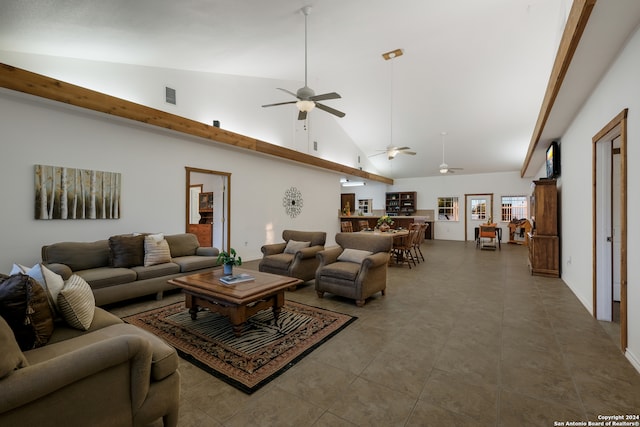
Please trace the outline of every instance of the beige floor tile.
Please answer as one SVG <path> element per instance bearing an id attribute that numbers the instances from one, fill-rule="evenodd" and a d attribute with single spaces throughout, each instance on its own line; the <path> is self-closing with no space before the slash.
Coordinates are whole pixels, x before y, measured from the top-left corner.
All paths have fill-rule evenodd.
<path id="1" fill-rule="evenodd" d="M 362 378 L 357 378 L 350 386 L 342 396 L 332 406 L 329 411 L 341 418 L 361 426 L 388 426 L 403 425 L 408 418 L 415 403 L 415 399 L 401 393 Z"/>
<path id="2" fill-rule="evenodd" d="M 427 382 L 421 395 L 420 399 L 457 414 L 464 415 L 482 425 L 494 425 L 497 419 L 497 402 L 498 390 L 497 386 L 484 384 L 483 385 L 467 382 L 464 375 L 456 374 L 452 375 L 435 369 Z"/>
<path id="3" fill-rule="evenodd" d="M 389 267 L 387 295 L 370 298 L 364 307 L 357 307 L 352 300 L 330 296 L 317 298 L 312 280 L 286 295 L 288 299 L 356 316 L 357 320 L 257 392 L 247 395 L 185 361 L 180 362 L 182 394 L 179 426 L 368 426 L 552 426 L 554 421 L 593 420 L 598 414 L 631 413 L 640 407 L 640 375 L 619 350 L 619 326 L 596 321 L 561 280 L 529 275 L 526 246 L 506 245 L 494 252 L 476 250 L 474 242 L 425 241 L 423 248 L 426 260 L 414 268 Z M 152 296 L 114 305 L 107 308 L 121 317 L 184 299 L 178 291 L 157 302 Z M 243 267 L 257 270 L 259 259 L 245 262 Z"/>
<path id="4" fill-rule="evenodd" d="M 579 410 L 571 408 L 548 401 L 542 401 L 514 392 L 503 390 L 500 395 L 500 426 L 505 427 L 517 426 L 520 427 L 546 427 L 555 425 L 554 422 L 561 422 L 572 421 L 577 422 L 586 420 L 586 415 Z"/>

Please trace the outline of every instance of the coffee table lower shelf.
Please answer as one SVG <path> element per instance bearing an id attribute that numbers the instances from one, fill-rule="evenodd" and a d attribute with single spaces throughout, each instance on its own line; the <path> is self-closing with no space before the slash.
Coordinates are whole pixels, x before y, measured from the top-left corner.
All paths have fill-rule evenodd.
<path id="1" fill-rule="evenodd" d="M 270 307 L 272 308 L 275 321 L 277 321 L 285 300 L 284 295 L 284 290 L 276 294 L 255 302 L 250 305 L 238 304 L 234 304 L 209 298 L 203 298 L 184 289 L 185 299 L 185 305 L 188 309 L 192 319 L 196 321 L 199 308 L 208 308 L 211 312 L 215 312 L 228 317 L 233 325 L 233 331 L 236 336 L 241 336 L 244 326 L 249 318 L 259 312 Z"/>
<path id="2" fill-rule="evenodd" d="M 302 283 L 300 279 L 238 268 L 234 269 L 238 273 L 247 273 L 255 279 L 227 286 L 219 280 L 223 273 L 221 268 L 207 272 L 184 276 L 170 280 L 169 283 L 182 288 L 185 298 L 185 304 L 193 320 L 197 320 L 199 308 L 207 308 L 211 311 L 228 317 L 233 325 L 233 331 L 236 336 L 240 336 L 248 319 L 259 311 L 271 308 L 276 322 L 285 301 L 285 291 Z"/>

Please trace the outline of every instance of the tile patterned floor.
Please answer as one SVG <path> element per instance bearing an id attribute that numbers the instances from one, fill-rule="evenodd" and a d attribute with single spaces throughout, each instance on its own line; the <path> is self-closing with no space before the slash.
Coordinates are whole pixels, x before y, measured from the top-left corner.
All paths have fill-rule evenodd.
<path id="1" fill-rule="evenodd" d="M 473 243 L 438 241 L 427 241 L 422 248 L 427 260 L 413 269 L 394 267 L 389 269 L 387 295 L 372 297 L 362 309 L 351 301 L 327 295 L 321 300 L 315 295 L 312 281 L 286 296 L 290 299 L 358 316 L 358 320 L 252 396 L 244 394 L 185 361 L 181 361 L 182 389 L 180 427 L 225 426 L 553 426 L 555 422 L 595 420 L 598 415 L 635 414 L 640 413 L 640 375 L 617 348 L 616 326 L 595 321 L 561 280 L 529 276 L 526 262 L 527 248 L 504 244 L 501 251 L 489 252 L 476 249 Z M 149 299 L 108 308 L 120 316 L 183 298 L 175 292 L 159 303 Z M 257 269 L 257 261 L 250 261 L 244 267 Z"/>

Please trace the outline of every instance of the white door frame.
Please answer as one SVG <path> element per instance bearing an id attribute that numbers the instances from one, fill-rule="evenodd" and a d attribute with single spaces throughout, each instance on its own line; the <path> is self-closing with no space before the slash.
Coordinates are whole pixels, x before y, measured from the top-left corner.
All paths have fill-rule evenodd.
<path id="1" fill-rule="evenodd" d="M 469 202 L 470 198 L 474 198 L 482 196 L 488 196 L 489 200 L 488 215 L 497 223 L 494 216 L 493 201 L 494 203 L 494 194 L 489 192 L 485 193 L 475 193 L 465 194 L 464 220 L 465 234 L 465 241 L 470 240 L 468 233 L 469 224 L 471 213 L 469 207 Z"/>

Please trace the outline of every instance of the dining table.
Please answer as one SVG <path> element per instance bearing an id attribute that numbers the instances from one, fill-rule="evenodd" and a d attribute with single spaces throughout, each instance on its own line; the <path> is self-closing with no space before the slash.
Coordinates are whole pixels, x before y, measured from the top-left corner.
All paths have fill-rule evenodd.
<path id="1" fill-rule="evenodd" d="M 360 233 L 364 233 L 376 235 L 385 236 L 390 235 L 393 239 L 393 246 L 398 246 L 402 244 L 404 239 L 409 235 L 409 229 L 400 228 L 398 229 L 391 229 L 388 231 L 383 232 L 377 229 L 366 229 L 359 232 Z M 389 261 L 390 265 L 395 258 L 395 263 L 400 264 L 402 260 L 395 256 L 393 247 L 391 251 L 391 256 Z"/>

